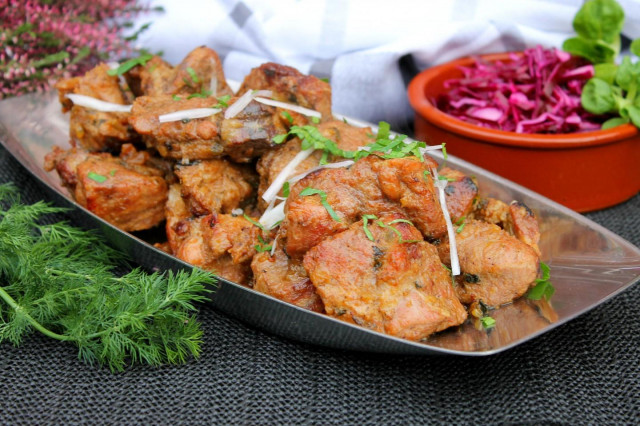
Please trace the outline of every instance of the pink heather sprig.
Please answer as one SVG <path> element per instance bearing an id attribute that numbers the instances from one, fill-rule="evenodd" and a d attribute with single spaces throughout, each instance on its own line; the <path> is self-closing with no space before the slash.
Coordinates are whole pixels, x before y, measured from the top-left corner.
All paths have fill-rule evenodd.
<path id="1" fill-rule="evenodd" d="M 42 92 L 50 89 L 57 80 L 83 74 L 101 61 L 117 59 L 130 55 L 134 52 L 130 39 L 124 38 L 123 31 L 138 14 L 160 10 L 134 0 L 47 0 L 36 1 L 14 0 L 0 0 L 0 99 L 31 92 Z"/>

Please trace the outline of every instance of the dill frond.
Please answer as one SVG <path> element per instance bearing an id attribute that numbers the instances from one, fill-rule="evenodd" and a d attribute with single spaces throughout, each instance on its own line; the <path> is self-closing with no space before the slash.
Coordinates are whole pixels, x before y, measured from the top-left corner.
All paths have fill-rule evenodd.
<path id="1" fill-rule="evenodd" d="M 18 346 L 24 337 L 35 329 L 52 338 L 74 342 L 77 346 L 79 358 L 89 364 L 107 366 L 113 371 L 121 371 L 131 363 L 144 363 L 156 366 L 164 364 L 181 363 L 200 354 L 202 332 L 195 316 L 197 303 L 205 301 L 209 288 L 215 284 L 215 279 L 210 273 L 197 269 L 188 272 L 148 273 L 140 269 L 134 269 L 120 277 L 114 271 L 126 265 L 124 255 L 106 244 L 98 234 L 74 227 L 65 222 L 46 224 L 40 223 L 44 215 L 65 211 L 42 202 L 29 205 L 21 204 L 12 185 L 0 185 L 0 342 L 5 340 Z"/>

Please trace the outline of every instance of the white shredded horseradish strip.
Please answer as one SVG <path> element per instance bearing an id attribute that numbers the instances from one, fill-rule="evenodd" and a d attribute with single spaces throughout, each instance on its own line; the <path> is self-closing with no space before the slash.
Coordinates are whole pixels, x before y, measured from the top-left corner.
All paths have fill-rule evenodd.
<path id="1" fill-rule="evenodd" d="M 355 163 L 352 159 L 339 162 L 331 163 L 314 167 L 306 171 L 287 180 L 291 185 L 297 182 L 308 175 L 318 170 L 329 168 L 339 168 L 348 167 Z"/>
<path id="2" fill-rule="evenodd" d="M 132 105 L 125 105 L 108 102 L 104 101 L 91 97 L 83 95 L 77 94 L 67 94 L 66 97 L 72 101 L 75 105 L 84 107 L 100 111 L 107 112 L 130 112 L 132 108 Z"/>
<path id="3" fill-rule="evenodd" d="M 312 154 L 314 150 L 313 148 L 309 148 L 309 149 L 301 151 L 288 163 L 276 177 L 267 190 L 263 193 L 262 198 L 269 204 L 278 194 L 287 179 L 299 164 L 301 163 Z"/>
<path id="4" fill-rule="evenodd" d="M 202 118 L 208 117 L 219 113 L 222 109 L 212 108 L 198 108 L 192 109 L 183 110 L 161 115 L 158 118 L 159 122 L 161 123 Z"/>
<path id="5" fill-rule="evenodd" d="M 455 232 L 446 203 L 445 189 L 447 185 L 448 181 L 439 179 L 437 171 L 434 167 L 431 171 L 435 186 L 439 189 L 439 197 L 440 203 L 446 222 L 449 240 L 451 265 L 452 276 L 460 275 L 460 267 L 455 237 Z"/>
<path id="6" fill-rule="evenodd" d="M 284 219 L 284 210 L 285 202 L 282 202 L 274 207 L 266 210 L 259 220 L 259 223 L 266 229 L 272 229 L 275 225 L 275 224 Z"/>
<path id="7" fill-rule="evenodd" d="M 232 104 L 226 109 L 225 114 L 225 119 L 229 119 L 234 117 L 247 107 L 247 105 L 257 96 L 272 96 L 272 91 L 268 90 L 253 90 L 249 89 Z"/>
<path id="8" fill-rule="evenodd" d="M 264 98 L 260 97 L 254 97 L 255 101 L 268 105 L 285 109 L 291 110 L 306 116 L 321 118 L 321 113 L 317 111 L 313 110 L 297 105 Z"/>

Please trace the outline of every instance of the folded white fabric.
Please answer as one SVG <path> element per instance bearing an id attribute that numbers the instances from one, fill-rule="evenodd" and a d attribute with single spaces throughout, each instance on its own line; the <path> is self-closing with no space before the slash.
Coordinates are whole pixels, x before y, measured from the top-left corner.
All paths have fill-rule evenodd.
<path id="1" fill-rule="evenodd" d="M 572 20 L 582 0 L 418 0 L 352 1 L 332 0 L 160 0 L 152 4 L 164 6 L 165 13 L 153 15 L 153 25 L 138 38 L 140 46 L 155 51 L 163 50 L 166 61 L 177 63 L 191 50 L 200 45 L 207 45 L 220 53 L 227 79 L 241 81 L 252 68 L 269 61 L 293 66 L 302 72 L 329 78 L 332 85 L 334 111 L 371 122 L 388 121 L 395 128 L 405 128 L 413 115 L 406 96 L 406 78 L 400 66 L 400 58 L 410 55 L 419 70 L 466 55 L 519 50 L 539 44 L 548 47 L 560 47 L 563 41 L 573 34 Z M 629 36 L 640 36 L 640 2 L 632 0 L 619 1 L 626 11 L 627 19 L 624 32 Z M 148 21 L 150 16 L 141 16 L 139 24 Z"/>

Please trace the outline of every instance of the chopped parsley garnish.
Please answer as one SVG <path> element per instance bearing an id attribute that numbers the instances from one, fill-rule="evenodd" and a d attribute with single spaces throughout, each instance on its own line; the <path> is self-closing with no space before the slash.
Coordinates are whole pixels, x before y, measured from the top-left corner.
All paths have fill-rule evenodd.
<path id="1" fill-rule="evenodd" d="M 482 324 L 483 328 L 487 330 L 492 328 L 495 327 L 496 323 L 496 320 L 490 316 L 483 316 L 480 320 Z"/>
<path id="2" fill-rule="evenodd" d="M 201 81 L 200 80 L 197 75 L 193 68 L 189 67 L 187 67 L 186 70 L 190 77 L 193 83 L 197 84 Z"/>
<path id="3" fill-rule="evenodd" d="M 406 219 L 395 219 L 386 224 L 381 220 L 377 220 L 375 223 L 380 227 L 389 229 L 397 235 L 399 239 L 399 243 L 412 243 L 419 242 L 422 240 L 405 240 L 403 237 L 401 232 L 397 228 L 393 226 L 396 223 L 407 223 L 413 226 L 412 222 Z"/>
<path id="4" fill-rule="evenodd" d="M 122 75 L 138 65 L 144 66 L 149 60 L 153 58 L 153 55 L 149 53 L 144 53 L 136 58 L 129 59 L 116 68 L 108 70 L 107 73 L 108 75 L 113 76 L 118 75 L 118 76 Z"/>
<path id="5" fill-rule="evenodd" d="M 536 285 L 528 291 L 527 297 L 532 300 L 540 300 L 543 296 L 547 301 L 552 297 L 555 292 L 555 288 L 554 287 L 549 280 L 550 278 L 550 267 L 543 262 L 540 262 L 540 268 L 542 272 L 542 277 L 535 280 Z"/>
<path id="6" fill-rule="evenodd" d="M 288 181 L 283 184 L 283 186 L 282 193 L 285 198 L 289 196 L 290 192 L 290 184 Z"/>
<path id="7" fill-rule="evenodd" d="M 217 104 L 212 107 L 214 108 L 224 108 L 229 106 L 228 103 L 231 97 L 230 95 L 224 95 L 216 98 L 218 102 Z"/>
<path id="8" fill-rule="evenodd" d="M 172 98 L 174 101 L 178 101 L 182 99 L 180 96 L 174 94 L 172 97 Z"/>
<path id="9" fill-rule="evenodd" d="M 311 120 L 314 124 L 318 124 L 320 121 L 319 117 L 313 116 L 312 115 Z"/>
<path id="10" fill-rule="evenodd" d="M 461 233 L 463 230 L 466 224 L 466 217 L 464 216 L 457 220 L 455 224 L 457 226 L 456 231 L 456 233 Z"/>
<path id="11" fill-rule="evenodd" d="M 254 247 L 257 252 L 260 253 L 264 252 L 269 251 L 273 248 L 271 244 L 267 245 L 267 244 L 262 237 L 263 236 L 258 236 L 258 241 L 259 239 L 260 244 L 256 244 Z"/>
<path id="12" fill-rule="evenodd" d="M 348 158 L 355 158 L 356 152 L 350 151 L 346 151 L 339 149 L 336 143 L 321 134 L 317 127 L 309 125 L 304 126 L 292 126 L 287 134 L 276 135 L 272 140 L 274 143 L 279 144 L 283 143 L 290 134 L 302 139 L 301 150 L 305 150 L 311 148 L 325 151 L 327 155 L 322 158 L 320 164 L 327 164 L 328 160 L 328 154 L 330 154 L 341 157 Z"/>
<path id="13" fill-rule="evenodd" d="M 247 215 L 246 214 L 242 214 L 244 218 L 255 226 L 259 228 L 264 231 L 265 230 L 263 226 L 258 222 L 253 219 Z"/>
<path id="14" fill-rule="evenodd" d="M 374 238 L 371 232 L 368 228 L 368 224 L 369 220 L 374 220 L 378 219 L 377 216 L 373 215 L 363 215 L 362 219 L 363 221 L 363 226 L 364 232 L 368 239 L 374 242 Z"/>
<path id="15" fill-rule="evenodd" d="M 112 170 L 111 170 L 109 174 L 110 176 L 114 176 L 116 172 L 116 170 L 114 169 Z"/>
<path id="16" fill-rule="evenodd" d="M 187 96 L 187 99 L 198 98 L 207 98 L 212 95 L 212 91 L 204 89 L 202 91 L 198 93 L 194 93 Z"/>
<path id="17" fill-rule="evenodd" d="M 108 178 L 104 176 L 96 173 L 94 172 L 89 172 L 87 176 L 90 179 L 96 181 L 94 182 L 102 183 L 106 181 L 107 179 Z"/>
<path id="18" fill-rule="evenodd" d="M 290 113 L 286 111 L 282 111 L 281 114 L 291 125 L 293 122 L 293 118 Z"/>
<path id="19" fill-rule="evenodd" d="M 324 151 L 320 164 L 327 164 L 329 155 L 358 160 L 373 154 L 385 159 L 403 158 L 410 156 L 414 156 L 424 162 L 424 159 L 421 150 L 427 147 L 426 142 L 416 141 L 407 141 L 407 135 L 391 135 L 389 123 L 384 122 L 379 122 L 379 129 L 374 141 L 364 146 L 363 149 L 356 151 L 346 151 L 339 148 L 336 142 L 323 136 L 318 129 L 318 128 L 312 125 L 300 126 L 292 126 L 288 133 L 277 135 L 271 139 L 276 144 L 280 144 L 286 141 L 289 136 L 296 136 L 302 140 L 301 150 L 305 150 L 311 148 Z"/>
<path id="20" fill-rule="evenodd" d="M 304 196 L 319 195 L 321 202 L 322 206 L 326 209 L 331 218 L 339 223 L 341 221 L 340 217 L 339 217 L 328 202 L 327 199 L 327 195 L 324 191 L 309 187 L 307 187 L 300 192 L 300 196 Z"/>

